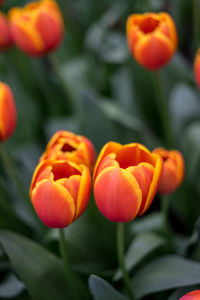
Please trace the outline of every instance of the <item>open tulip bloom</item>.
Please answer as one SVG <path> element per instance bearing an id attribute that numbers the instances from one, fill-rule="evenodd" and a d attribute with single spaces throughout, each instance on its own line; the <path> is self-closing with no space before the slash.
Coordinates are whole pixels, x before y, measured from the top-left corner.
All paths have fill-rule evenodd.
<path id="1" fill-rule="evenodd" d="M 89 169 L 83 165 L 77 165 L 72 162 L 60 160 L 45 160 L 39 164 L 34 173 L 30 190 L 30 194 L 32 201 L 32 203 L 40 219 L 46 226 L 54 228 L 64 228 L 77 219 L 85 210 L 89 201 L 91 189 L 91 177 Z"/>
<path id="2" fill-rule="evenodd" d="M 151 203 L 157 190 L 158 185 L 162 170 L 162 160 L 160 156 L 156 154 L 152 154 L 149 150 L 142 145 L 137 143 L 133 143 L 125 145 L 113 142 L 109 142 L 102 149 L 97 160 L 94 171 L 94 194 L 96 203 L 99 209 L 104 216 L 111 221 L 116 222 L 127 222 L 133 220 L 136 216 L 140 216 L 147 210 Z"/>
<path id="3" fill-rule="evenodd" d="M 200 290 L 196 290 L 191 292 L 190 292 L 185 295 L 178 300 L 200 300 Z"/>

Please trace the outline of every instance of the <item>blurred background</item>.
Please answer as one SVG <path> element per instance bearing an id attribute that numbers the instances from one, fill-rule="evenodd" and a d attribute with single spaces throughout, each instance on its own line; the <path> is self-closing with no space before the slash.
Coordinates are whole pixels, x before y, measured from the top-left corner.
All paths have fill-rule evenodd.
<path id="1" fill-rule="evenodd" d="M 99 1 L 89 0 L 58 0 L 65 22 L 65 36 L 62 44 L 57 51 L 40 58 L 32 58 L 24 54 L 13 46 L 10 50 L 0 53 L 0 80 L 9 84 L 13 91 L 17 108 L 18 116 L 17 131 L 4 145 L 7 152 L 15 164 L 18 175 L 28 192 L 33 172 L 48 140 L 56 130 L 63 129 L 87 136 L 94 144 L 98 152 L 107 141 L 113 140 L 121 143 L 140 142 L 150 149 L 160 146 L 166 147 L 159 114 L 155 99 L 157 95 L 152 73 L 144 69 L 135 62 L 128 49 L 126 39 L 126 20 L 129 15 L 136 12 L 167 11 L 173 18 L 177 26 L 179 43 L 178 51 L 168 65 L 160 71 L 161 78 L 165 93 L 176 146 L 183 154 L 186 165 L 186 173 L 184 183 L 170 198 L 170 218 L 173 241 L 173 248 L 162 229 L 162 216 L 160 212 L 161 200 L 159 196 L 156 197 L 148 213 L 144 216 L 127 225 L 127 247 L 135 236 L 142 238 L 138 243 L 144 247 L 148 240 L 156 239 L 153 253 L 149 253 L 143 262 L 136 266 L 136 270 L 154 258 L 167 254 L 174 254 L 187 257 L 200 263 L 200 249 L 199 245 L 200 225 L 198 219 L 200 208 L 200 97 L 193 75 L 193 62 L 200 38 L 200 1 L 176 0 L 103 0 Z M 115 225 L 105 220 L 97 210 L 92 199 L 88 210 L 79 220 L 66 229 L 70 258 L 75 270 L 87 281 L 88 276 L 93 273 L 111 282 L 118 266 L 115 247 Z M 17 232 L 43 245 L 58 255 L 57 231 L 45 228 L 42 224 L 38 225 L 35 215 L 23 201 L 16 187 L 0 161 L 0 228 Z M 23 284 L 19 280 L 16 274 L 10 279 L 12 272 L 8 259 L 0 251 L 0 270 L 3 279 L 0 285 L 0 299 L 30 299 Z M 174 291 L 175 287 L 179 288 L 184 286 L 177 283 L 161 290 L 155 288 L 153 296 L 149 296 L 150 291 L 140 297 L 146 299 L 175 299 L 180 291 Z M 31 1 L 7 0 L 1 8 L 5 12 L 15 6 L 21 6 Z M 5 286 L 5 282 L 11 291 L 9 295 L 1 294 L 1 287 Z M 119 290 L 122 284 L 116 280 L 114 286 Z M 200 282 L 192 281 L 190 285 L 199 284 Z"/>

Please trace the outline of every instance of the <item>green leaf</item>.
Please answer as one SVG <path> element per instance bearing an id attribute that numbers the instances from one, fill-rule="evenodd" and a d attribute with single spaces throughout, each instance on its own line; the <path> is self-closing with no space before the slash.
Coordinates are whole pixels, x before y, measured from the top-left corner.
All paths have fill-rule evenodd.
<path id="1" fill-rule="evenodd" d="M 155 212 L 146 215 L 134 220 L 133 224 L 131 224 L 131 231 L 135 234 L 148 231 L 159 231 L 162 229 L 163 225 L 163 214 L 159 212 Z"/>
<path id="2" fill-rule="evenodd" d="M 151 262 L 138 271 L 135 275 L 132 281 L 133 291 L 137 299 L 139 299 L 145 296 L 153 293 L 170 289 L 188 286 L 198 284 L 200 283 L 200 263 L 199 263 L 173 255 L 168 255 L 157 259 Z"/>
<path id="3" fill-rule="evenodd" d="M 6 278 L 0 284 L 0 298 L 12 298 L 17 296 L 21 294 L 24 289 L 24 284 L 13 274 L 11 273 L 6 276 Z"/>
<path id="4" fill-rule="evenodd" d="M 114 289 L 111 285 L 104 280 L 97 276 L 93 275 L 91 275 L 89 279 L 89 288 L 94 300 L 128 300 L 128 298 L 127 298 Z"/>
<path id="5" fill-rule="evenodd" d="M 150 232 L 144 232 L 136 236 L 132 242 L 126 253 L 125 258 L 126 269 L 129 271 L 135 267 L 144 258 L 149 254 L 164 244 L 164 239 L 157 234 Z M 114 280 L 118 280 L 122 278 L 122 273 L 120 269 L 118 269 L 114 276 Z"/>
<path id="6" fill-rule="evenodd" d="M 19 276 L 25 284 L 29 293 L 33 300 L 53 300 L 57 299 L 62 300 L 71 299 L 68 288 L 68 283 L 66 277 L 65 271 L 61 260 L 45 249 L 39 245 L 32 241 L 17 234 L 6 231 L 0 230 L 0 241 L 5 252 L 8 256 L 14 269 Z"/>

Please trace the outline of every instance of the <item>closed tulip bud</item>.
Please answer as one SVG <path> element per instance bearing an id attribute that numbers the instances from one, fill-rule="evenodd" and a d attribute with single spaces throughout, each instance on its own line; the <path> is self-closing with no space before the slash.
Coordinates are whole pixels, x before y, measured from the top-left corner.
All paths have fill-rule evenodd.
<path id="1" fill-rule="evenodd" d="M 162 148 L 158 148 L 153 151 L 153 152 L 161 156 L 163 160 L 163 169 L 161 178 L 159 184 L 158 188 L 158 192 L 161 194 L 169 194 L 176 190 L 183 180 L 185 167 L 184 164 L 184 160 L 180 152 L 176 150 L 173 150 L 169 151 Z"/>
<path id="2" fill-rule="evenodd" d="M 199 89 L 200 89 L 200 49 L 199 49 L 196 54 L 194 64 L 194 73 L 196 82 Z"/>
<path id="3" fill-rule="evenodd" d="M 144 67 L 150 70 L 157 70 L 161 68 L 166 65 L 173 55 L 177 47 L 177 35 L 176 28 L 175 24 L 173 20 L 167 13 L 162 12 L 160 13 L 156 13 L 134 14 L 130 16 L 127 21 L 127 38 L 129 47 L 132 54 L 138 63 Z"/>
<path id="4" fill-rule="evenodd" d="M 38 56 L 43 55 L 53 50 L 59 46 L 63 38 L 64 28 L 62 16 L 60 10 L 58 6 L 54 0 L 42 0 L 38 2 L 33 2 L 29 4 L 22 8 L 14 8 L 10 11 L 9 16 L 11 31 L 14 41 L 19 48 L 24 52 L 29 55 L 34 56 Z"/>
<path id="5" fill-rule="evenodd" d="M 55 133 L 52 137 L 47 145 L 46 149 L 42 156 L 41 155 L 40 161 L 47 159 L 55 159 L 68 160 L 74 162 L 78 164 L 83 164 L 89 167 L 92 171 L 94 163 L 96 154 L 95 153 L 95 149 L 93 145 L 90 140 L 83 136 L 77 135 L 71 132 L 62 130 Z"/>
<path id="6" fill-rule="evenodd" d="M 10 88 L 7 84 L 0 82 L 0 141 L 3 141 L 9 138 L 13 133 L 16 127 L 16 121 L 17 117 L 15 104 L 12 92 Z"/>
<path id="7" fill-rule="evenodd" d="M 149 207 L 155 195 L 162 170 L 162 161 L 161 157 L 148 151 L 143 145 L 135 143 L 128 144 L 124 146 L 118 143 L 112 142 L 108 142 L 102 149 L 97 160 L 94 170 L 94 195 L 97 206 L 104 216 L 111 221 L 116 222 L 127 222 L 132 220 L 137 216 L 142 215 Z"/>
<path id="8" fill-rule="evenodd" d="M 200 290 L 196 290 L 191 292 L 190 292 L 185 295 L 178 300 L 200 300 Z"/>
<path id="9" fill-rule="evenodd" d="M 64 228 L 77 219 L 85 210 L 89 201 L 91 189 L 91 177 L 89 169 L 83 165 L 77 165 L 72 162 L 70 162 L 59 160 L 47 160 L 41 162 L 36 169 L 34 173 L 30 190 L 30 195 L 35 211 L 43 223 L 47 226 L 53 228 Z"/>
<path id="10" fill-rule="evenodd" d="M 12 41 L 10 29 L 8 21 L 5 15 L 1 12 L 0 13 L 0 49 L 1 51 L 4 50 L 8 49 L 12 44 Z"/>

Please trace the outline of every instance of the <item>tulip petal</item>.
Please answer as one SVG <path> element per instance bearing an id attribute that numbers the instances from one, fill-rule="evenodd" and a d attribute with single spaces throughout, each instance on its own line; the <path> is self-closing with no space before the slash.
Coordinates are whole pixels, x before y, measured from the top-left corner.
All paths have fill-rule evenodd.
<path id="1" fill-rule="evenodd" d="M 42 222 L 49 227 L 56 228 L 63 228 L 70 224 L 74 218 L 75 210 L 74 200 L 66 188 L 61 185 L 61 184 L 44 180 L 42 182 L 38 183 L 32 193 L 32 202 L 35 209 Z"/>
<path id="2" fill-rule="evenodd" d="M 95 200 L 98 207 L 102 214 L 111 221 L 116 222 L 127 222 L 132 220 L 137 214 L 141 204 L 142 198 L 142 194 L 141 190 L 137 181 L 128 171 L 118 168 L 109 167 L 100 173 L 97 177 L 94 184 L 94 190 Z"/>

